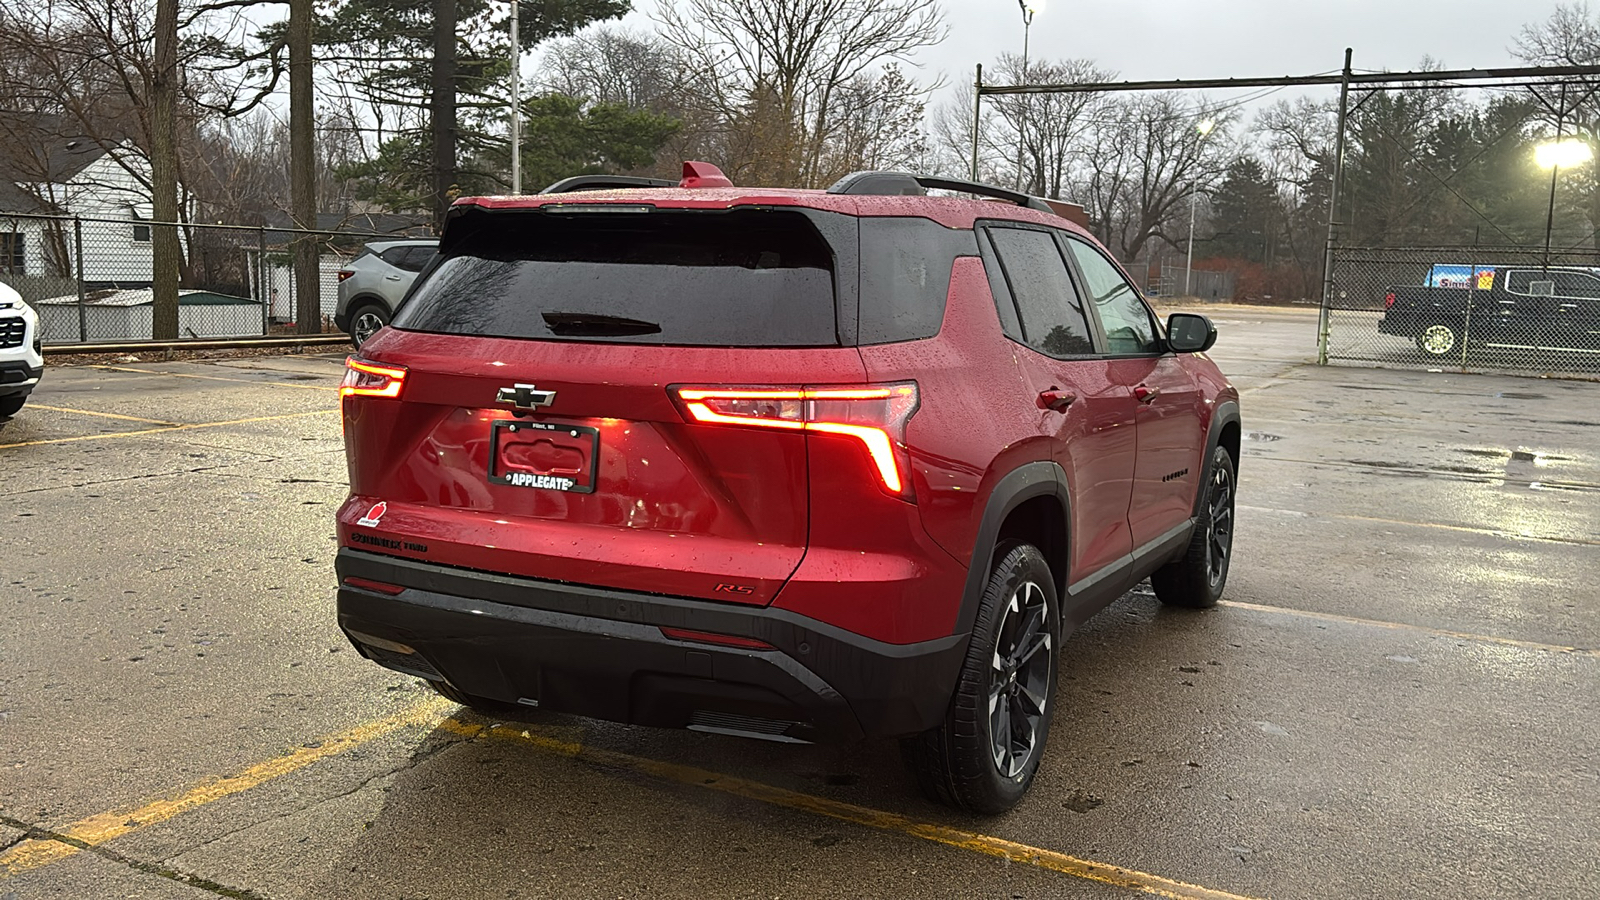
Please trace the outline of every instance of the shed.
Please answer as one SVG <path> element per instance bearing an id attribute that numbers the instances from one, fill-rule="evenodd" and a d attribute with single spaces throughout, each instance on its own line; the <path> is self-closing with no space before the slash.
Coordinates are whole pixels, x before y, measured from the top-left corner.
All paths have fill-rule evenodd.
<path id="1" fill-rule="evenodd" d="M 138 340 L 152 338 L 153 292 L 149 289 L 92 291 L 84 297 L 81 311 L 78 295 L 67 295 L 43 299 L 33 304 L 40 315 L 43 339 L 47 342 Z M 179 295 L 179 336 L 201 338 L 263 335 L 263 305 L 260 301 L 202 290 L 180 290 Z"/>

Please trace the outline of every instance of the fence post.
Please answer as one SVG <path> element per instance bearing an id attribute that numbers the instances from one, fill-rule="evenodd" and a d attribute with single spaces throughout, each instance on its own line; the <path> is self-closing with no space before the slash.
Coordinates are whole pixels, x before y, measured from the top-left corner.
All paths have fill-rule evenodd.
<path id="1" fill-rule="evenodd" d="M 81 218 L 74 216 L 74 234 L 76 263 L 75 267 L 77 294 L 77 308 L 80 331 L 79 342 L 87 342 L 86 289 L 84 271 L 85 266 Z"/>
<path id="2" fill-rule="evenodd" d="M 266 273 L 265 244 L 265 226 L 257 225 L 258 241 L 256 267 L 256 298 L 262 305 L 262 336 L 268 335 L 270 330 L 271 303 L 268 297 L 267 290 L 269 281 Z"/>
<path id="3" fill-rule="evenodd" d="M 1331 176 L 1329 221 L 1325 259 L 1324 288 L 1319 320 L 1318 343 L 1318 366 L 1328 365 L 1328 347 L 1330 326 L 1331 306 L 1333 300 L 1335 251 L 1342 170 L 1344 160 L 1346 123 L 1348 108 L 1348 94 L 1351 75 L 1352 48 L 1347 48 L 1342 72 L 1334 164 Z"/>

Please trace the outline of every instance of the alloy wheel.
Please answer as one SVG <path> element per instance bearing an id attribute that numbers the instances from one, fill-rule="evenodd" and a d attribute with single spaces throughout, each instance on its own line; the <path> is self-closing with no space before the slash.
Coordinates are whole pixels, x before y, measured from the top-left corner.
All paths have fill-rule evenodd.
<path id="1" fill-rule="evenodd" d="M 1223 577 L 1231 547 L 1233 519 L 1233 494 L 1232 473 L 1227 465 L 1215 465 L 1208 507 L 1208 532 L 1207 551 L 1208 575 L 1211 585 L 1216 585 Z"/>
<path id="2" fill-rule="evenodd" d="M 992 757 L 998 770 L 1004 777 L 1014 778 L 1024 771 L 1039 749 L 1040 730 L 1048 700 L 1050 681 L 1054 676 L 1052 639 L 1050 634 L 1048 602 L 1042 588 L 1031 580 L 1018 586 L 1008 602 L 997 632 L 997 642 L 993 656 L 989 697 L 989 724 Z"/>
<path id="3" fill-rule="evenodd" d="M 1450 352 L 1456 346 L 1456 338 L 1454 330 L 1447 325 L 1437 324 L 1428 327 L 1423 332 L 1419 341 L 1420 348 L 1430 355 L 1441 356 Z"/>
<path id="4" fill-rule="evenodd" d="M 382 316 L 374 312 L 368 311 L 358 315 L 352 324 L 352 334 L 358 347 L 363 344 L 384 326 L 385 322 Z"/>

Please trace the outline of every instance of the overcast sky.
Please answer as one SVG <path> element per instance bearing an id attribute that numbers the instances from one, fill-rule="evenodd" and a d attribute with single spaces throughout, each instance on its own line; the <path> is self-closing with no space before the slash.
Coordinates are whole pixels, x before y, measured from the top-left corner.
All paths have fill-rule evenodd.
<path id="1" fill-rule="evenodd" d="M 1404 70 L 1416 68 L 1427 55 L 1455 69 L 1512 65 L 1510 46 L 1524 24 L 1545 21 L 1557 6 L 1556 0 L 1236 0 L 1046 0 L 1032 27 L 1031 54 L 1051 58 L 1090 58 L 1127 80 L 1302 75 L 1340 69 L 1344 47 L 1354 48 L 1353 66 L 1359 70 Z M 1021 51 L 1023 29 L 1017 0 L 942 0 L 951 36 L 919 56 L 925 81 L 942 74 L 949 83 L 971 79 L 976 62 L 992 63 L 1000 53 Z M 623 20 L 628 27 L 648 30 L 655 0 L 635 0 L 636 11 Z M 1231 99 L 1227 91 L 1212 94 L 1217 101 Z"/>

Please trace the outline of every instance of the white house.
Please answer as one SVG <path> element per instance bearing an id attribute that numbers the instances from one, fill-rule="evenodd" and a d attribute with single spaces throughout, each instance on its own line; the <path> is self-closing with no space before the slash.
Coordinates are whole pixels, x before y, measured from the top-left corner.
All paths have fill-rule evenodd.
<path id="1" fill-rule="evenodd" d="M 0 153 L 0 274 L 17 279 L 76 279 L 78 247 L 81 236 L 84 282 L 94 285 L 132 287 L 148 285 L 151 279 L 149 163 L 130 141 L 105 142 L 86 137 L 53 139 L 40 147 L 10 147 Z M 25 296 L 41 294 L 24 286 L 18 286 Z M 61 216 L 82 219 L 81 227 Z"/>

